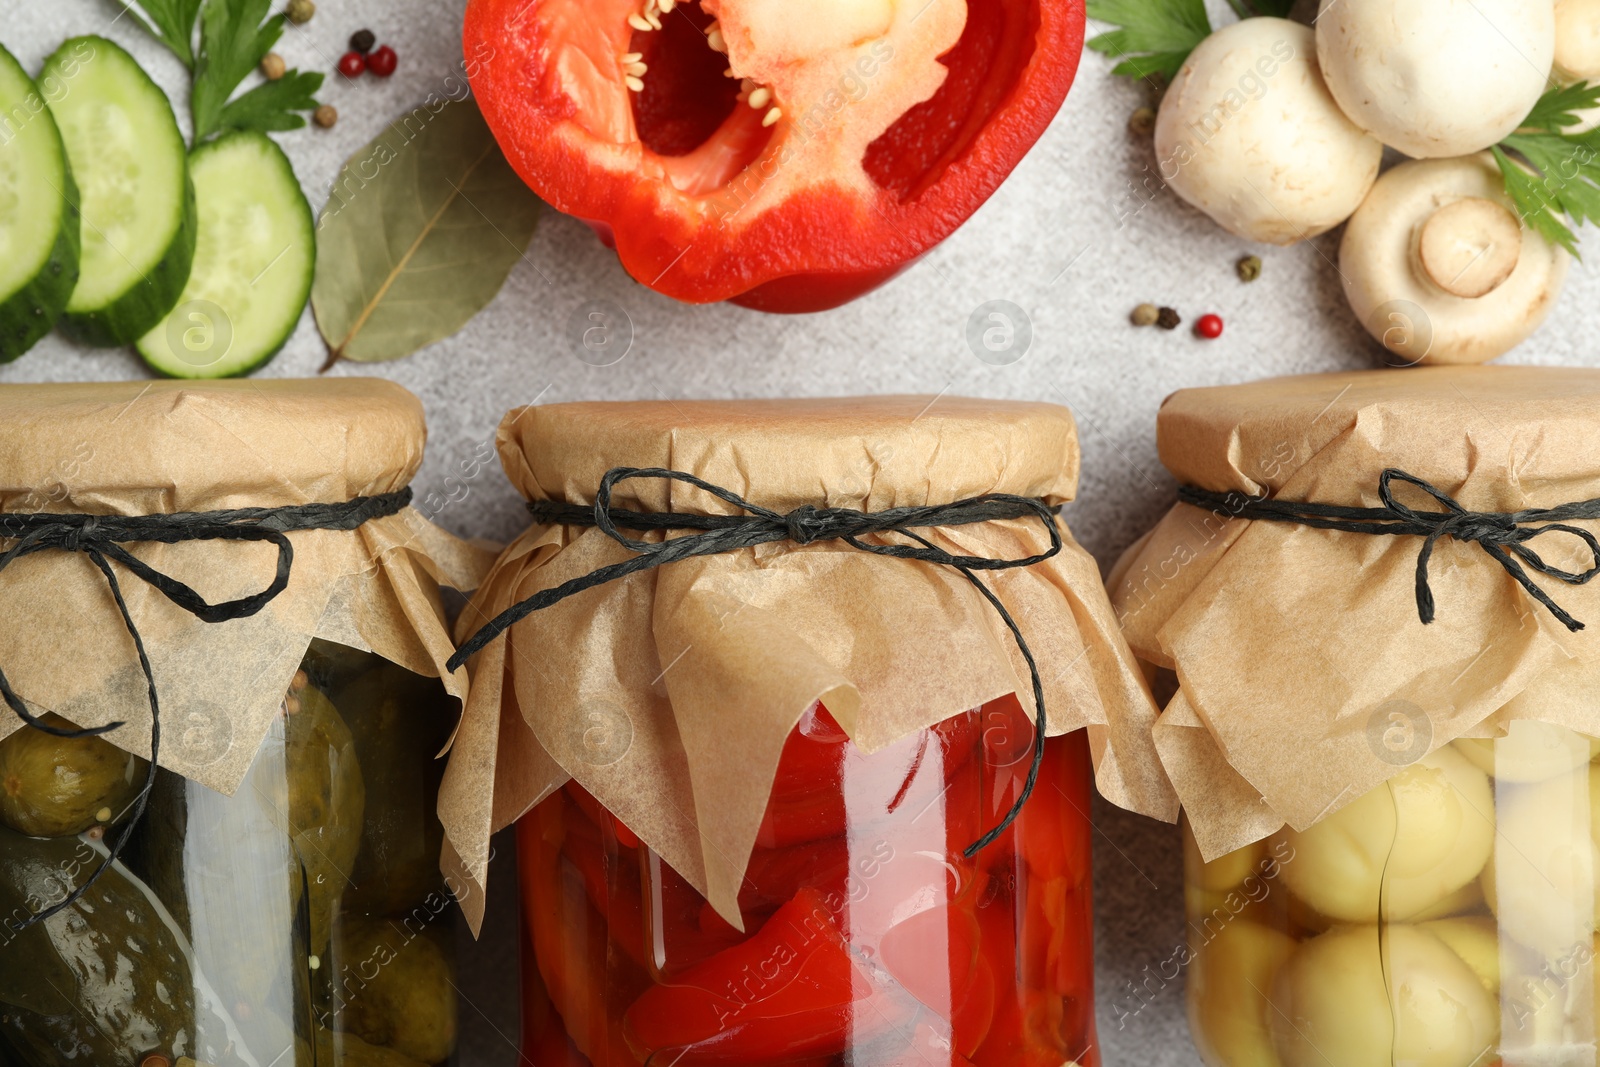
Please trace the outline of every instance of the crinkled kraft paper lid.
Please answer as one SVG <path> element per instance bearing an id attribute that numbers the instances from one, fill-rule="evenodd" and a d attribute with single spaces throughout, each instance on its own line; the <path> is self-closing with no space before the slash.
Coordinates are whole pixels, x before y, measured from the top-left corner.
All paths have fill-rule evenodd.
<path id="1" fill-rule="evenodd" d="M 481 882 L 487 868 L 489 836 L 574 777 L 734 922 L 736 898 L 784 742 L 803 713 L 819 699 L 868 752 L 1009 693 L 1033 707 L 1026 666 L 999 615 L 955 568 L 873 555 L 837 542 L 783 543 L 686 560 L 582 592 L 525 618 L 476 657 L 473 688 L 441 797 L 441 816 L 466 878 Z M 1075 494 L 1079 455 L 1071 412 L 1053 405 L 941 397 L 566 404 L 513 410 L 500 426 L 499 450 L 510 479 L 528 498 L 590 503 L 605 472 L 619 466 L 682 470 L 780 513 L 808 504 L 876 511 L 1006 493 L 1062 504 Z M 1051 735 L 1087 727 L 1105 795 L 1125 806 L 1162 813 L 1170 795 L 1158 768 L 1147 780 L 1127 780 L 1118 753 L 1148 731 L 1155 711 L 1140 673 L 1118 631 L 1096 565 L 1058 521 L 1066 549 L 1045 563 L 982 575 L 1017 621 L 1041 666 Z M 535 526 L 509 548 L 458 624 L 458 639 L 517 601 L 630 556 L 597 528 Z M 949 551 L 995 558 L 1026 558 L 1050 544 L 1037 518 L 917 530 Z M 689 485 L 635 479 L 618 485 L 618 507 L 724 514 L 733 507 Z"/>
<path id="2" fill-rule="evenodd" d="M 426 436 L 421 403 L 403 387 L 380 379 L 331 378 L 315 380 L 236 380 L 196 383 L 172 381 L 0 386 L 0 511 L 77 511 L 118 514 L 142 514 L 340 501 L 393 491 L 407 485 L 421 463 Z"/>
<path id="3" fill-rule="evenodd" d="M 132 382 L 99 384 L 0 385 L 0 512 L 138 515 L 342 502 L 406 487 L 422 460 L 426 432 L 420 402 L 402 387 L 379 379 L 330 378 L 311 381 Z M 256 615 L 206 624 L 113 561 L 112 566 L 150 659 L 163 717 L 162 766 L 224 793 L 232 793 L 250 766 L 310 641 L 318 637 L 374 652 L 421 675 L 441 676 L 454 696 L 466 698 L 466 671 L 444 671 L 453 648 L 438 585 L 472 590 L 492 560 L 490 551 L 456 540 L 408 508 L 349 530 L 306 530 L 288 534 L 294 553 L 288 587 Z M 150 707 L 135 649 L 103 575 L 83 553 L 61 549 L 22 555 L 0 573 L 0 668 L 35 713 L 52 711 L 85 728 L 125 721 L 105 739 L 141 756 L 149 755 Z M 255 594 L 272 582 L 278 552 L 266 542 L 219 541 L 129 542 L 124 546 L 145 564 L 188 585 L 213 605 Z M 22 724 L 0 706 L 0 738 Z"/>
<path id="4" fill-rule="evenodd" d="M 1477 544 L 1442 539 L 1428 569 L 1438 617 L 1427 626 L 1419 618 L 1416 587 L 1421 536 L 1379 536 L 1232 517 L 1246 496 L 1369 508 L 1380 507 L 1379 477 L 1391 467 L 1425 479 L 1473 512 L 1507 512 L 1600 498 L 1600 371 L 1525 367 L 1442 367 L 1308 376 L 1178 392 L 1166 402 L 1157 421 L 1161 460 L 1181 483 L 1240 496 L 1214 509 L 1180 503 L 1116 566 L 1108 583 L 1125 635 L 1141 658 L 1176 671 L 1182 689 L 1154 731 L 1154 743 L 1208 858 L 1265 836 L 1285 823 L 1302 830 L 1458 736 L 1499 736 L 1512 718 L 1538 718 L 1600 736 L 1600 643 L 1600 583 L 1574 586 L 1534 574 L 1543 589 L 1591 629 L 1572 634 Z M 1596 562 L 1579 538 L 1549 533 L 1528 544 L 1554 565 L 1581 572 Z M 1423 491 L 1396 483 L 1397 499 L 1419 510 L 1440 510 Z"/>

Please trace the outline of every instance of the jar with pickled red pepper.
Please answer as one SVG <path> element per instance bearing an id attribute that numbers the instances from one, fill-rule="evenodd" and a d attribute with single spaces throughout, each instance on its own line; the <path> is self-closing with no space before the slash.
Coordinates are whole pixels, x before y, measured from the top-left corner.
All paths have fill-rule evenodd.
<path id="1" fill-rule="evenodd" d="M 457 909 L 439 863 L 444 836 L 435 805 L 444 765 L 436 758 L 455 723 L 466 682 L 443 669 L 451 648 L 437 583 L 472 586 L 488 560 L 419 518 L 406 504 L 423 437 L 420 406 L 404 389 L 352 379 L 345 382 L 0 386 L 0 551 L 15 551 L 0 564 L 0 661 L 8 707 L 0 710 L 0 1059 L 17 1067 L 311 1067 L 410 1067 L 454 1063 L 457 1025 L 451 928 Z"/>
<path id="2" fill-rule="evenodd" d="M 1050 405 L 887 397 L 844 401 L 553 405 L 512 411 L 499 432 L 503 465 L 530 502 L 536 524 L 505 553 L 458 630 L 475 658 L 473 693 L 457 736 L 440 809 L 466 879 L 480 875 L 490 829 L 515 821 L 523 908 L 524 1056 L 542 1067 L 753 1065 L 1000 1067 L 1099 1064 L 1094 1035 L 1089 810 L 1094 748 L 1102 778 L 1131 803 L 1139 794 L 1115 772 L 1125 735 L 1109 721 L 1153 717 L 1147 690 L 1118 636 L 1093 565 L 1054 514 L 1075 488 L 1076 442 L 1069 414 Z M 1022 562 L 975 581 L 936 553 Z M 603 581 L 666 546 L 674 560 Z M 927 547 L 924 556 L 888 556 L 861 546 Z M 1011 501 L 974 519 L 963 501 Z M 1028 657 L 1033 656 L 1044 704 L 1042 736 Z"/>
<path id="3" fill-rule="evenodd" d="M 1179 505 L 1119 563 L 1109 586 L 1132 645 L 1173 696 L 1151 733 L 1148 759 L 1165 771 L 1184 810 L 1188 1010 L 1192 1036 L 1207 1067 L 1535 1067 L 1595 1064 L 1600 1013 L 1595 971 L 1600 882 L 1600 647 L 1582 623 L 1600 619 L 1600 600 L 1586 583 L 1600 567 L 1600 374 L 1590 371 L 1488 367 L 1316 376 L 1178 393 L 1162 408 L 1161 457 L 1182 485 Z"/>

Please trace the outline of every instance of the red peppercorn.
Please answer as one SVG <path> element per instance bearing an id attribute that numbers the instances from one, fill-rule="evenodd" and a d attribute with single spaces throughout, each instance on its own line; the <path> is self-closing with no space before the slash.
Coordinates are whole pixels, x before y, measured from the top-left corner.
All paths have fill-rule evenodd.
<path id="1" fill-rule="evenodd" d="M 338 61 L 338 72 L 345 77 L 352 79 L 360 76 L 367 69 L 367 60 L 360 52 L 348 51 Z"/>
<path id="2" fill-rule="evenodd" d="M 1221 317 L 1215 314 L 1207 314 L 1197 320 L 1195 328 L 1197 334 L 1201 337 L 1207 339 L 1218 339 L 1224 331 L 1224 323 Z"/>
<path id="3" fill-rule="evenodd" d="M 377 48 L 367 57 L 367 67 L 375 75 L 382 77 L 387 77 L 393 74 L 397 66 L 397 53 L 389 46 L 385 45 Z"/>

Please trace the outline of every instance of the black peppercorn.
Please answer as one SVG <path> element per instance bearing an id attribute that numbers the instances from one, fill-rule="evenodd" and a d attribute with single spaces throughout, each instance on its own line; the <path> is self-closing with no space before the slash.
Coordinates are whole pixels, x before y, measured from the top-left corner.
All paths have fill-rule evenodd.
<path id="1" fill-rule="evenodd" d="M 354 33 L 349 40 L 349 48 L 353 51 L 365 55 L 373 49 L 376 43 L 375 33 L 368 29 L 363 29 Z"/>
<path id="2" fill-rule="evenodd" d="M 1168 307 L 1159 308 L 1156 325 L 1165 330 L 1173 330 L 1179 327 L 1183 320 L 1175 309 Z"/>

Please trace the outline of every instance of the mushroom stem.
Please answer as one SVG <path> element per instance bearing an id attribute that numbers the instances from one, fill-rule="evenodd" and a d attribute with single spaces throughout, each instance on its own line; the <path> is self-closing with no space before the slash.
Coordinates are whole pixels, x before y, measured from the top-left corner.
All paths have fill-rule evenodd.
<path id="1" fill-rule="evenodd" d="M 1502 205 L 1485 199 L 1469 197 L 1454 201 L 1434 212 L 1422 226 L 1418 252 L 1423 271 L 1432 282 L 1447 293 L 1465 299 L 1478 299 L 1496 290 L 1510 278 L 1520 261 L 1522 245 L 1521 227 L 1516 217 Z"/>

